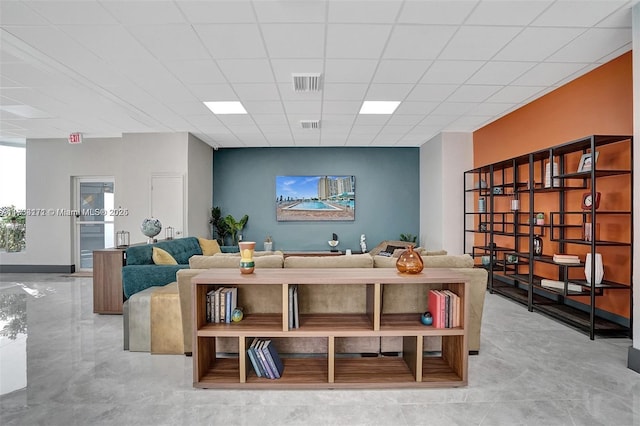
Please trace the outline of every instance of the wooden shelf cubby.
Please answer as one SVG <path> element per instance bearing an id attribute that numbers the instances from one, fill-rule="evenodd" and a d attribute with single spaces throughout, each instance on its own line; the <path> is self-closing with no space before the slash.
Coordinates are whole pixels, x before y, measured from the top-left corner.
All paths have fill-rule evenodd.
<path id="1" fill-rule="evenodd" d="M 427 269 L 416 275 L 402 274 L 390 268 L 341 268 L 337 269 L 259 269 L 247 276 L 234 269 L 212 269 L 192 278 L 194 335 L 193 366 L 194 388 L 366 388 L 435 387 L 467 386 L 468 350 L 467 338 L 469 303 L 468 280 L 451 269 Z M 449 289 L 461 297 L 461 328 L 435 328 L 420 324 L 420 314 L 427 310 L 427 294 L 429 289 Z M 215 324 L 206 322 L 206 292 L 220 286 L 238 287 L 238 304 L 244 308 L 245 316 L 241 322 L 227 324 Z M 256 376 L 246 350 L 255 337 L 272 339 L 285 366 L 282 378 L 274 380 Z M 378 345 L 374 354 L 344 353 L 350 341 L 361 339 L 366 342 L 375 342 L 384 337 L 401 337 L 403 350 L 396 355 L 380 355 Z M 300 328 L 288 329 L 288 290 L 290 285 L 299 287 Z M 217 338 L 231 338 L 237 345 L 237 353 L 224 353 L 216 350 Z M 442 351 L 435 356 L 423 350 L 424 338 L 441 338 Z M 398 296 L 404 293 L 410 304 L 398 304 Z M 301 342 L 302 352 L 292 352 L 284 348 L 295 347 Z M 389 297 L 384 307 L 383 296 L 386 287 Z M 318 342 L 312 348 L 308 341 Z"/>

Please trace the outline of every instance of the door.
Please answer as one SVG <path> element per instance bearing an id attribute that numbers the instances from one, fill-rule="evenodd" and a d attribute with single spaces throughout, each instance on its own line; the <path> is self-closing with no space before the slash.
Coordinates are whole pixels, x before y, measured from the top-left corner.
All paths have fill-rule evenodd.
<path id="1" fill-rule="evenodd" d="M 166 238 L 166 230 L 169 226 L 174 229 L 173 236 L 176 238 L 181 237 L 184 232 L 184 184 L 182 175 L 151 175 L 151 217 L 158 219 L 162 225 L 162 232 L 155 238 L 162 239 Z"/>
<path id="2" fill-rule="evenodd" d="M 75 177 L 75 208 L 77 212 L 76 216 L 75 237 L 75 259 L 76 269 L 82 271 L 93 270 L 93 250 L 114 247 L 114 177 Z"/>

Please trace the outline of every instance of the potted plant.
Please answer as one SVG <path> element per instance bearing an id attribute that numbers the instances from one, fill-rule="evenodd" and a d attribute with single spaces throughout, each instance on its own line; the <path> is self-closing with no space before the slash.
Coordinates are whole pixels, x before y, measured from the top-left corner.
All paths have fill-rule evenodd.
<path id="1" fill-rule="evenodd" d="M 245 214 L 238 222 L 232 215 L 227 215 L 224 219 L 224 223 L 225 221 L 230 236 L 232 240 L 232 245 L 237 245 L 239 240 L 239 235 L 241 235 L 241 232 L 248 221 L 248 215 Z"/>
<path id="2" fill-rule="evenodd" d="M 411 234 L 400 234 L 400 241 L 415 243 L 416 243 L 417 238 L 418 237 Z"/>
<path id="3" fill-rule="evenodd" d="M 227 224 L 222 216 L 220 207 L 213 207 L 211 210 L 211 217 L 209 223 L 212 228 L 212 237 L 215 238 L 220 246 L 224 245 L 225 239 L 229 234 L 229 230 Z"/>

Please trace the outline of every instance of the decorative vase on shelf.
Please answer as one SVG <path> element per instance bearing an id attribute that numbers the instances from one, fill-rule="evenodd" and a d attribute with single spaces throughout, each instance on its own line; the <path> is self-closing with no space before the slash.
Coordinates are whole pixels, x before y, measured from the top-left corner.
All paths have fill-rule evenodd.
<path id="1" fill-rule="evenodd" d="M 541 256 L 543 251 L 543 241 L 540 235 L 536 234 L 533 239 L 533 248 L 534 256 Z"/>
<path id="2" fill-rule="evenodd" d="M 604 276 L 604 271 L 602 257 L 601 253 L 595 253 L 595 270 L 594 281 L 596 285 L 601 284 Z M 592 269 L 592 254 L 587 252 L 585 262 L 585 275 L 587 283 L 591 284 L 592 280 L 591 273 Z"/>
<path id="3" fill-rule="evenodd" d="M 404 273 L 416 274 L 421 272 L 423 270 L 424 266 L 421 256 L 413 250 L 413 245 L 408 245 L 406 250 L 401 254 L 396 263 L 396 267 L 399 272 Z"/>
<path id="4" fill-rule="evenodd" d="M 152 218 L 144 219 L 141 225 L 141 230 L 144 235 L 148 237 L 147 243 L 150 244 L 156 242 L 154 237 L 158 235 L 162 228 L 162 224 L 158 219 Z"/>
<path id="5" fill-rule="evenodd" d="M 254 272 L 255 267 L 255 263 L 253 257 L 254 252 L 256 243 L 247 241 L 238 243 L 241 257 L 240 264 L 240 270 L 242 274 L 250 274 Z"/>

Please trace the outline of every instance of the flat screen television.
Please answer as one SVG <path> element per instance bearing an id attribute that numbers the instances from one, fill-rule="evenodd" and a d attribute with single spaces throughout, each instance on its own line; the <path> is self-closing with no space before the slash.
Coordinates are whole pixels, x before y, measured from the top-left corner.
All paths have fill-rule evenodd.
<path id="1" fill-rule="evenodd" d="M 276 215 L 277 221 L 351 221 L 355 220 L 355 176 L 330 176 L 326 175 L 296 176 L 290 175 L 288 176 L 276 176 Z"/>

